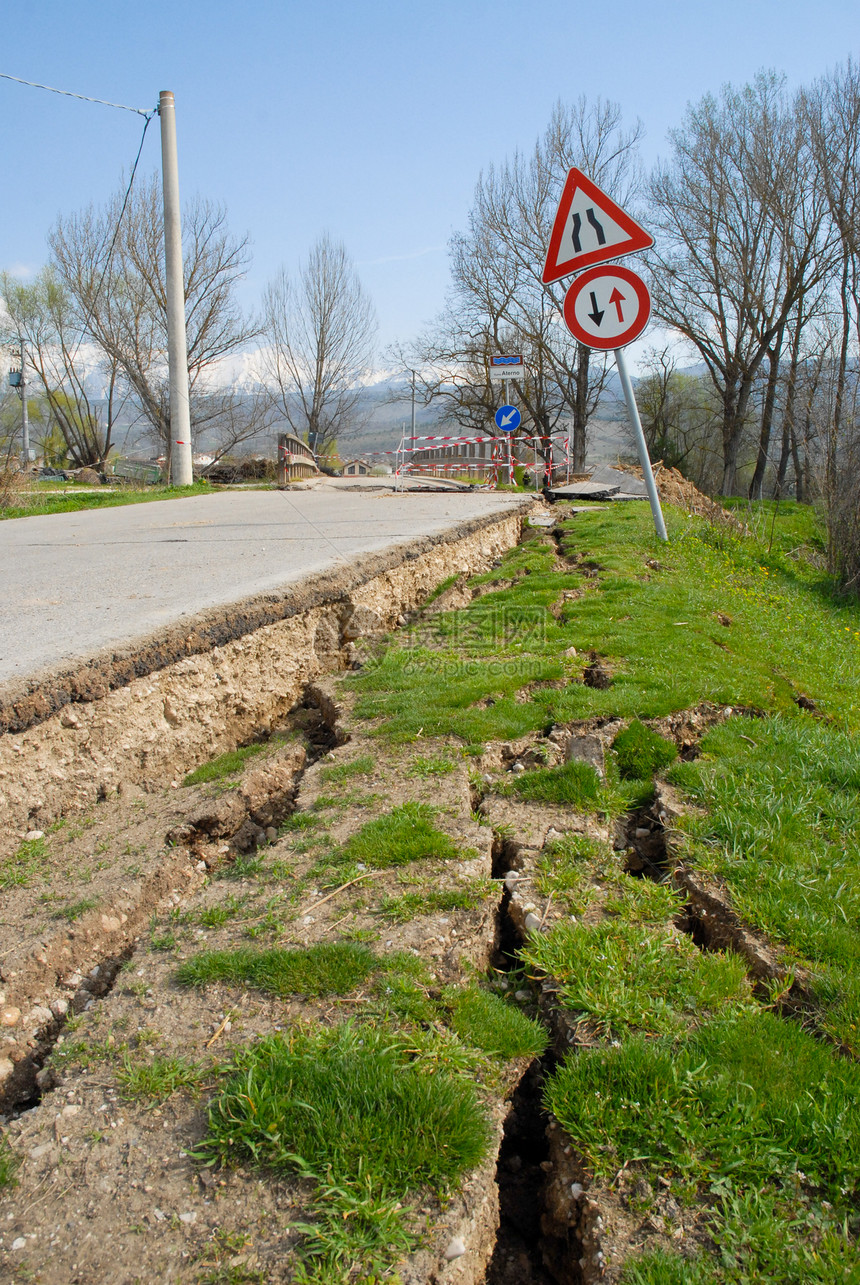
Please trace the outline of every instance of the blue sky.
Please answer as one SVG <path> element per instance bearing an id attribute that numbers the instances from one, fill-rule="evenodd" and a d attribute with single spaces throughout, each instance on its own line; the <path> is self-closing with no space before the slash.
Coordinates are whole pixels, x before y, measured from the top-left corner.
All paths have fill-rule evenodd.
<path id="1" fill-rule="evenodd" d="M 619 101 L 628 120 L 643 119 L 647 163 L 666 150 L 666 131 L 680 122 L 686 103 L 728 81 L 743 82 L 764 66 L 783 70 L 793 85 L 808 81 L 860 49 L 860 6 L 856 0 L 725 0 L 715 3 L 542 0 L 526 5 L 504 0 L 440 0 L 422 5 L 385 0 L 225 3 L 221 0 L 151 0 L 147 3 L 34 0 L 5 10 L 0 71 L 134 106 L 151 107 L 162 88 L 176 93 L 182 196 L 198 192 L 226 204 L 232 229 L 250 234 L 255 259 L 242 296 L 250 308 L 281 263 L 292 269 L 324 228 L 345 241 L 377 306 L 383 342 L 409 338 L 441 308 L 447 284 L 446 242 L 464 224 L 480 168 L 532 143 L 545 126 L 554 100 L 603 96 Z M 117 187 L 137 151 L 142 120 L 128 113 L 74 101 L 0 80 L 3 199 L 0 205 L 0 269 L 31 272 L 45 262 L 45 236 L 57 215 L 103 200 Z M 142 164 L 159 165 L 157 121 L 147 135 Z"/>

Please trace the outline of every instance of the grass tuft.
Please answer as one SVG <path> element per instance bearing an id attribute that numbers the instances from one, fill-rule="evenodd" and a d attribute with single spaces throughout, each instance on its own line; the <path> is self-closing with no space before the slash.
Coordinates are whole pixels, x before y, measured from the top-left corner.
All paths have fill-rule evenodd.
<path id="1" fill-rule="evenodd" d="M 674 744 L 635 719 L 615 737 L 612 747 L 616 755 L 619 774 L 623 780 L 648 780 L 676 759 L 679 754 Z"/>
<path id="2" fill-rule="evenodd" d="M 288 949 L 276 948 L 260 951 L 246 949 L 204 952 L 182 963 L 175 974 L 177 982 L 183 985 L 200 987 L 215 982 L 250 985 L 257 989 L 280 996 L 295 995 L 317 996 L 349 993 L 379 967 L 379 961 L 370 949 L 358 943 L 335 942 L 318 944 L 306 949 Z"/>
<path id="3" fill-rule="evenodd" d="M 116 1073 L 118 1083 L 123 1097 L 130 1100 L 149 1100 L 156 1104 L 162 1103 L 179 1090 L 196 1091 L 203 1085 L 205 1076 L 202 1068 L 182 1057 L 156 1057 L 147 1062 L 134 1061 L 126 1054 Z"/>
<path id="4" fill-rule="evenodd" d="M 542 1056 L 548 1044 L 548 1033 L 542 1025 L 499 997 L 476 986 L 464 988 L 451 988 L 442 994 L 450 1010 L 450 1025 L 455 1034 L 465 1042 L 492 1056 L 508 1059 Z"/>
<path id="5" fill-rule="evenodd" d="M 420 916 L 474 908 L 487 894 L 489 890 L 485 884 L 476 884 L 475 886 L 443 890 L 426 889 L 419 892 L 411 892 L 396 896 L 385 897 L 380 903 L 378 908 L 380 913 L 395 923 L 406 923 Z"/>
<path id="6" fill-rule="evenodd" d="M 560 1003 L 607 1034 L 617 1035 L 633 1028 L 656 1034 L 676 1032 L 709 1013 L 730 1006 L 736 1010 L 753 1004 L 744 963 L 737 955 L 702 954 L 688 937 L 648 929 L 640 923 L 618 918 L 590 926 L 562 921 L 548 933 L 531 938 L 522 951 L 523 961 L 554 979 Z"/>
<path id="7" fill-rule="evenodd" d="M 333 1029 L 271 1036 L 239 1054 L 233 1075 L 209 1110 L 208 1133 L 200 1151 L 211 1160 L 251 1161 L 280 1173 L 328 1174 L 335 1185 L 372 1182 L 375 1192 L 400 1197 L 426 1186 L 442 1192 L 486 1155 L 489 1131 L 472 1086 L 438 1068 L 430 1075 L 414 1062 L 407 1044 L 389 1032 L 347 1024 Z"/>
<path id="8" fill-rule="evenodd" d="M 20 1158 L 14 1151 L 6 1138 L 0 1134 L 0 1190 L 16 1183 L 15 1174 L 20 1162 Z"/>
<path id="9" fill-rule="evenodd" d="M 427 858 L 454 859 L 462 855 L 452 839 L 433 825 L 434 809 L 424 803 L 408 802 L 367 823 L 342 846 L 337 855 L 338 864 L 360 863 L 375 869 L 382 869 L 401 865 Z"/>
<path id="10" fill-rule="evenodd" d="M 508 795 L 515 794 L 527 801 L 565 805 L 581 810 L 587 810 L 598 802 L 601 794 L 601 784 L 596 771 L 590 764 L 574 761 L 563 766 L 524 772 L 501 786 L 499 792 Z"/>
<path id="11" fill-rule="evenodd" d="M 226 779 L 238 775 L 243 769 L 248 760 L 266 748 L 265 743 L 255 743 L 225 753 L 202 765 L 185 776 L 182 786 L 193 786 Z"/>

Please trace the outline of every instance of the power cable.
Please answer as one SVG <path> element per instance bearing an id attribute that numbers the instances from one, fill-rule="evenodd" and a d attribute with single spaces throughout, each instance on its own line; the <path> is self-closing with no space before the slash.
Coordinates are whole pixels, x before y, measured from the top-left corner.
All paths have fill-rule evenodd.
<path id="1" fill-rule="evenodd" d="M 123 217 L 129 201 L 134 180 L 142 152 L 146 134 L 152 119 L 157 113 L 157 109 L 152 109 L 149 113 L 145 113 L 145 122 L 136 156 L 133 163 L 128 184 L 124 196 L 111 243 L 109 247 L 102 272 L 88 312 L 83 323 L 81 335 L 70 358 L 72 365 L 92 319 L 102 286 L 105 279 L 119 234 Z"/>
<path id="2" fill-rule="evenodd" d="M 137 114 L 147 116 L 148 110 L 133 107 L 87 96 L 19 78 L 7 73 L 0 72 L 0 77 L 16 83 L 84 101 L 128 111 Z"/>

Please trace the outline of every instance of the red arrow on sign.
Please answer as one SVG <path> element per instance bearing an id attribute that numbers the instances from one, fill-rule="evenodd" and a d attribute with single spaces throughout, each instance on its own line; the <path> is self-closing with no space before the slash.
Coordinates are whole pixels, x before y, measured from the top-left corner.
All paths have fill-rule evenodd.
<path id="1" fill-rule="evenodd" d="M 545 283 L 550 283 L 587 267 L 645 249 L 653 245 L 653 238 L 629 215 L 582 172 L 574 167 L 569 171 L 561 196 L 551 235 L 542 278 Z"/>

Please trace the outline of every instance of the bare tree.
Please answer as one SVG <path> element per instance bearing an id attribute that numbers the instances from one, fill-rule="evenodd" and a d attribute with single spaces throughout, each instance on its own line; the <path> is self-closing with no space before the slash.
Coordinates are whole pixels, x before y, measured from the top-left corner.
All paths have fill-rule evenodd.
<path id="1" fill-rule="evenodd" d="M 155 437 L 167 453 L 169 470 L 171 443 L 167 351 L 167 311 L 160 184 L 155 176 L 136 185 L 121 219 L 123 197 L 118 194 L 103 210 L 89 209 L 59 220 L 49 236 L 57 276 L 74 302 L 78 323 L 121 371 Z M 192 403 L 192 431 L 196 433 L 195 398 L 202 390 L 206 376 L 225 358 L 243 348 L 259 330 L 242 316 L 234 295 L 249 261 L 247 238 L 237 238 L 228 231 L 224 208 L 196 198 L 183 212 L 184 265 L 189 381 Z"/>
<path id="2" fill-rule="evenodd" d="M 617 104 L 580 98 L 574 105 L 556 104 L 545 132 L 528 158 L 518 155 L 497 169 L 492 167 L 478 180 L 467 232 L 453 236 L 450 251 L 453 284 L 449 304 L 437 324 L 418 341 L 409 357 L 409 365 L 434 371 L 424 379 L 424 398 L 440 399 L 448 415 L 463 423 L 476 419 L 484 428 L 496 404 L 496 392 L 487 382 L 488 355 L 502 350 L 522 351 L 529 361 L 529 378 L 514 385 L 534 433 L 544 440 L 544 457 L 549 458 L 549 434 L 562 415 L 571 423 L 574 469 L 583 468 L 589 422 L 606 381 L 606 358 L 592 364 L 590 350 L 572 340 L 560 316 L 566 283 L 543 284 L 541 274 L 562 184 L 571 165 L 580 167 L 624 205 L 634 200 L 639 184 L 638 144 L 642 125 L 624 130 Z"/>
<path id="3" fill-rule="evenodd" d="M 821 196 L 812 180 L 812 162 L 799 103 L 787 99 L 779 76 L 764 73 L 740 90 L 725 87 L 719 100 L 709 95 L 688 109 L 683 127 L 672 132 L 673 158 L 658 166 L 651 180 L 652 220 L 658 240 L 651 257 L 655 314 L 696 346 L 722 399 L 723 494 L 737 491 L 740 446 L 750 423 L 750 400 L 761 365 L 769 358 L 775 380 L 786 325 L 799 300 L 827 276 L 832 260 L 833 239 L 823 216 Z M 759 489 L 769 443 L 770 421 L 766 414 L 758 455 L 760 466 L 756 483 Z"/>
<path id="4" fill-rule="evenodd" d="M 821 80 L 804 96 L 805 120 L 808 126 L 820 185 L 838 245 L 838 267 L 835 285 L 839 322 L 838 356 L 832 413 L 833 417 L 832 431 L 828 433 L 827 490 L 832 493 L 836 485 L 835 471 L 836 447 L 842 435 L 849 388 L 849 357 L 853 335 L 855 346 L 860 339 L 860 65 L 850 61 Z"/>
<path id="5" fill-rule="evenodd" d="M 82 343 L 85 339 L 77 312 L 66 290 L 51 268 L 46 268 L 30 286 L 17 281 L 7 274 L 0 274 L 0 296 L 17 334 L 26 343 L 29 377 L 34 376 L 46 399 L 49 415 L 48 430 L 58 430 L 74 465 L 102 468 L 110 452 L 115 419 L 124 402 L 125 388 L 120 382 L 117 362 L 106 356 L 95 376 L 103 386 L 102 395 L 96 396 L 91 389 Z"/>
<path id="6" fill-rule="evenodd" d="M 372 369 L 376 328 L 375 312 L 343 244 L 324 234 L 315 242 L 295 281 L 283 269 L 265 291 L 263 308 L 266 343 L 263 358 L 276 406 L 298 436 L 305 437 L 314 453 L 321 454 L 339 437 L 347 436 L 358 429 L 362 382 Z"/>

